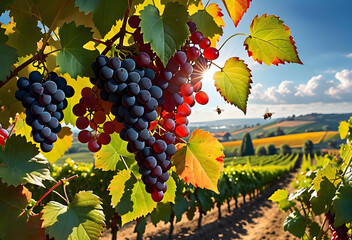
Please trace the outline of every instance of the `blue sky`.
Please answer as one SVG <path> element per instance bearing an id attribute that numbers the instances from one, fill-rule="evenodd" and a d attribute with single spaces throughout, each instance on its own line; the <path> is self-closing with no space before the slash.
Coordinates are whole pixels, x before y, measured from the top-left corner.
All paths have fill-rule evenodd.
<path id="1" fill-rule="evenodd" d="M 249 27 L 252 20 L 256 15 L 260 16 L 265 13 L 279 16 L 291 30 L 300 58 L 305 65 L 293 64 L 288 64 L 276 66 L 261 65 L 254 62 L 244 50 L 243 43 L 245 37 L 239 36 L 227 43 L 220 53 L 220 58 L 215 62 L 219 65 L 223 66 L 227 58 L 237 56 L 244 60 L 251 67 L 253 83 L 246 116 L 239 110 L 229 104 L 223 102 L 214 89 L 212 80 L 208 77 L 203 88 L 210 96 L 210 101 L 208 105 L 195 107 L 195 114 L 191 117 L 191 121 L 204 120 L 209 119 L 213 120 L 226 118 L 261 117 L 267 107 L 276 114 L 273 116 L 282 117 L 294 114 L 298 115 L 314 112 L 331 113 L 336 112 L 351 112 L 352 93 L 352 23 L 350 16 L 352 9 L 352 1 L 348 0 L 333 1 L 329 0 L 296 0 L 292 1 L 276 0 L 253 0 L 250 7 L 236 29 L 227 15 L 221 1 L 216 1 L 223 10 L 225 22 L 224 35 L 221 39 L 219 45 L 233 34 L 238 32 L 249 33 Z M 214 108 L 218 105 L 226 110 L 219 116 L 206 108 Z M 212 67 L 211 72 L 218 70 Z"/>
<path id="2" fill-rule="evenodd" d="M 249 27 L 252 20 L 256 15 L 260 16 L 265 13 L 279 16 L 292 31 L 292 35 L 296 43 L 298 53 L 304 65 L 290 64 L 275 66 L 260 65 L 249 58 L 243 46 L 244 36 L 238 36 L 230 40 L 220 52 L 220 58 L 214 62 L 222 66 L 229 57 L 240 57 L 251 67 L 253 83 L 246 116 L 237 108 L 225 102 L 215 90 L 214 83 L 210 76 L 203 80 L 203 90 L 209 94 L 210 100 L 206 106 L 195 105 L 189 121 L 198 121 L 215 120 L 227 118 L 246 118 L 261 117 L 267 107 L 275 113 L 274 117 L 282 117 L 294 114 L 297 115 L 315 112 L 329 113 L 336 112 L 352 112 L 352 55 L 352 23 L 350 16 L 352 9 L 352 0 L 346 0 L 253 0 L 250 7 L 237 28 L 235 28 L 220 0 L 212 0 L 223 9 L 225 24 L 224 33 L 218 46 L 232 34 L 240 32 L 249 34 Z M 214 111 L 216 106 L 220 106 L 225 110 L 220 116 Z M 1 23 L 7 20 L 2 16 L 0 19 Z M 209 72 L 218 71 L 214 66 Z"/>

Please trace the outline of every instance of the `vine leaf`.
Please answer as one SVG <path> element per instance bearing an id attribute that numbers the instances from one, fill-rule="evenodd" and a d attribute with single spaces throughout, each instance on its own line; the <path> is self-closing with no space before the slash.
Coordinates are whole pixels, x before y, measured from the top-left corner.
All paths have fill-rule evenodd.
<path id="1" fill-rule="evenodd" d="M 259 19 L 257 15 L 253 20 L 250 27 L 250 32 L 251 36 L 247 37 L 244 44 L 249 56 L 252 56 L 254 60 L 261 64 L 263 62 L 268 65 L 272 64 L 276 65 L 280 64 L 284 64 L 285 62 L 302 64 L 301 60 L 299 59 L 294 40 L 292 38 L 290 29 L 277 17 L 273 15 L 269 15 L 263 14 Z"/>
<path id="2" fill-rule="evenodd" d="M 108 189 L 110 191 L 109 195 L 111 195 L 111 204 L 112 206 L 116 206 L 120 201 L 124 193 L 125 185 L 125 184 L 131 177 L 131 171 L 129 170 L 124 170 L 119 172 L 115 175 L 111 181 L 109 186 Z"/>
<path id="3" fill-rule="evenodd" d="M 40 240 L 45 240 L 45 231 L 41 226 L 42 222 L 40 218 L 42 214 L 38 214 L 32 215 L 22 214 L 26 208 L 31 199 L 31 194 L 25 186 L 20 185 L 16 187 L 10 186 L 6 187 L 6 184 L 0 182 L 0 192 L 2 193 L 0 196 L 0 210 L 2 214 L 0 216 L 0 239 L 16 239 L 31 240 L 35 239 Z"/>
<path id="4" fill-rule="evenodd" d="M 6 9 L 8 5 L 13 3 L 13 0 L 2 0 L 0 3 L 0 13 L 3 13 Z"/>
<path id="5" fill-rule="evenodd" d="M 114 133 L 111 135 L 111 143 L 107 145 L 103 145 L 101 149 L 96 153 L 94 154 L 95 162 L 95 167 L 101 169 L 105 171 L 111 170 L 115 170 L 118 162 L 121 161 L 121 157 L 132 159 L 134 159 L 134 155 L 128 152 L 127 149 L 127 142 L 122 140 L 119 135 L 118 133 Z"/>
<path id="6" fill-rule="evenodd" d="M 279 189 L 273 193 L 269 198 L 269 200 L 279 203 L 279 202 L 288 198 L 288 192 L 286 190 L 282 189 Z"/>
<path id="7" fill-rule="evenodd" d="M 175 203 L 176 189 L 176 184 L 175 180 L 171 177 L 167 180 L 166 185 L 167 183 L 167 190 L 164 194 L 164 196 L 162 200 L 163 203 L 170 202 Z M 170 174 L 171 176 L 171 171 Z"/>
<path id="8" fill-rule="evenodd" d="M 325 179 L 331 182 L 332 183 L 333 181 L 335 188 L 341 181 L 341 179 L 335 179 L 336 174 L 338 171 L 337 167 L 336 167 L 329 163 L 327 163 L 323 168 L 318 170 L 316 174 L 316 176 L 313 180 L 312 185 L 313 183 L 312 189 L 318 191 L 318 193 L 321 188 L 321 184 L 324 180 Z"/>
<path id="9" fill-rule="evenodd" d="M 173 210 L 176 217 L 176 222 L 177 222 L 181 221 L 182 217 L 182 216 L 187 210 L 190 206 L 191 205 L 187 200 L 187 199 L 180 195 L 176 195 L 175 202 L 175 204 L 173 206 Z"/>
<path id="10" fill-rule="evenodd" d="M 172 158 L 173 164 L 176 168 L 176 172 L 181 179 L 184 179 L 186 183 L 190 183 L 197 187 L 210 189 L 218 193 L 217 183 L 220 177 L 220 170 L 223 164 L 215 160 L 220 156 L 224 156 L 222 151 L 223 147 L 221 143 L 208 132 L 200 129 L 195 129 L 192 133 L 188 143 L 181 145 L 181 147 Z"/>
<path id="11" fill-rule="evenodd" d="M 218 25 L 214 20 L 212 15 L 206 10 L 199 10 L 199 11 L 192 15 L 190 17 L 191 20 L 196 23 L 198 31 L 202 32 L 204 37 L 208 37 L 211 38 L 216 34 L 222 35 L 224 33 L 223 32 L 222 28 L 218 26 Z"/>
<path id="12" fill-rule="evenodd" d="M 346 121 L 342 121 L 339 126 L 338 129 L 338 130 L 340 134 L 340 138 L 343 139 L 346 137 L 349 131 L 349 125 Z"/>
<path id="13" fill-rule="evenodd" d="M 54 237 L 56 240 L 77 239 L 99 239 L 103 228 L 105 219 L 101 204 L 99 197 L 95 195 L 90 191 L 81 191 L 75 195 L 75 196 L 70 204 L 66 206 L 54 201 L 50 201 L 44 208 L 42 211 L 43 228 L 45 228 L 46 232 L 50 237 Z"/>
<path id="14" fill-rule="evenodd" d="M 170 202 L 166 203 L 160 202 L 158 204 L 157 202 L 157 207 L 152 211 L 150 216 L 151 218 L 151 222 L 156 226 L 160 221 L 164 221 L 166 225 L 170 221 L 171 209 L 171 204 Z"/>
<path id="15" fill-rule="evenodd" d="M 65 124 L 70 124 L 74 127 L 76 125 L 76 121 L 78 117 L 73 114 L 72 110 L 73 106 L 79 103 L 81 96 L 80 94 L 83 88 L 88 87 L 90 88 L 94 86 L 90 83 L 90 82 L 88 77 L 80 78 L 82 77 L 77 77 L 77 80 L 72 78 L 67 73 L 61 76 L 67 80 L 67 84 L 71 86 L 75 89 L 76 95 L 75 93 L 73 97 L 67 99 L 68 104 L 66 109 L 63 111 L 64 115 L 64 120 Z"/>
<path id="16" fill-rule="evenodd" d="M 92 39 L 92 34 L 91 29 L 83 26 L 78 26 L 73 22 L 62 26 L 59 31 L 59 37 L 60 35 L 62 49 L 59 53 L 57 57 L 57 64 L 59 65 L 61 73 L 68 73 L 71 77 L 76 78 L 78 75 L 83 76 L 89 76 L 93 75 L 91 67 L 91 63 L 94 62 L 96 57 L 99 53 L 97 50 L 93 51 L 88 50 L 83 48 L 83 45 L 88 42 Z"/>
<path id="17" fill-rule="evenodd" d="M 9 40 L 6 44 L 16 49 L 19 56 L 24 56 L 36 52 L 37 48 L 37 42 L 41 39 L 42 35 L 41 30 L 38 26 L 38 19 L 31 16 L 31 10 L 32 6 L 29 5 L 27 1 L 23 0 L 16 0 L 15 2 L 16 8 L 10 10 L 10 15 L 13 19 L 15 24 L 13 29 L 15 32 L 9 35 Z"/>
<path id="18" fill-rule="evenodd" d="M 222 1 L 225 6 L 228 13 L 237 28 L 237 26 L 238 24 L 249 7 L 252 0 L 222 0 Z"/>
<path id="19" fill-rule="evenodd" d="M 13 64 L 17 61 L 18 56 L 15 48 L 5 45 L 5 44 L 8 40 L 8 36 L 5 35 L 5 29 L 0 28 L 0 81 L 5 82 L 7 77 L 12 69 L 11 66 Z"/>
<path id="20" fill-rule="evenodd" d="M 352 190 L 351 186 L 345 185 L 341 185 L 336 193 L 333 204 L 336 215 L 335 216 L 335 227 L 337 227 L 345 223 L 347 223 L 352 222 Z"/>
<path id="21" fill-rule="evenodd" d="M 151 5 L 146 6 L 140 13 L 141 23 L 140 22 L 141 30 L 145 43 L 150 43 L 152 48 L 160 58 L 165 67 L 168 61 L 174 54 L 176 50 L 182 47 L 189 36 L 189 31 L 188 27 L 186 23 L 188 19 L 188 15 L 186 7 L 176 2 L 170 2 L 166 4 L 162 17 L 160 16 L 159 11 L 155 6 Z"/>
<path id="22" fill-rule="evenodd" d="M 80 11 L 86 12 L 84 13 L 87 14 L 95 10 L 99 4 L 99 1 L 93 0 L 76 0 L 75 2 L 75 6 L 78 7 L 79 7 Z"/>
<path id="23" fill-rule="evenodd" d="M 116 20 L 119 20 L 123 18 L 125 12 L 128 7 L 128 0 L 100 0 L 98 5 L 97 6 L 93 11 L 93 20 L 95 25 L 99 31 L 102 36 L 103 36 L 110 31 L 111 27 L 115 24 Z"/>
<path id="24" fill-rule="evenodd" d="M 299 212 L 295 211 L 288 216 L 287 217 L 284 222 L 284 230 L 287 231 L 288 231 L 295 236 L 299 238 L 303 237 L 307 226 L 307 224 L 304 217 L 299 213 Z"/>
<path id="25" fill-rule="evenodd" d="M 2 163 L 0 166 L 0 178 L 5 182 L 16 187 L 21 184 L 29 183 L 34 184 L 44 187 L 46 187 L 42 184 L 42 180 L 55 180 L 51 177 L 49 168 L 48 163 L 45 158 L 38 155 L 39 151 L 37 147 L 31 143 L 27 142 L 25 137 L 17 136 L 11 136 L 6 142 L 5 149 L 2 151 L 0 151 L 0 163 Z"/>
<path id="26" fill-rule="evenodd" d="M 222 70 L 217 72 L 213 75 L 214 83 L 216 88 L 219 92 L 221 96 L 223 96 L 226 101 L 234 105 L 240 109 L 246 114 L 247 102 L 250 91 L 250 84 L 252 83 L 250 70 L 247 65 L 243 61 L 236 57 L 232 57 L 225 62 L 225 66 Z"/>
<path id="27" fill-rule="evenodd" d="M 7 96 L 5 97 L 1 97 L 0 100 L 0 106 L 2 110 L 0 116 L 0 124 L 5 127 L 6 127 L 6 129 L 9 124 L 9 119 L 10 117 L 14 118 L 16 115 L 16 113 L 22 112 L 24 111 L 24 107 L 22 106 L 21 102 L 16 99 L 15 97 L 15 93 L 17 89 L 17 83 L 15 79 L 10 80 L 7 84 L 2 86 L 0 89 L 0 96 Z"/>

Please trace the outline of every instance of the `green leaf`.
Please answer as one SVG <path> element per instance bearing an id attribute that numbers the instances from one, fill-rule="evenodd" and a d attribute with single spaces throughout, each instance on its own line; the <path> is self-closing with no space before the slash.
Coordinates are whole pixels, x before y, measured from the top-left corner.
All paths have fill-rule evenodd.
<path id="1" fill-rule="evenodd" d="M 290 194 L 288 200 L 291 201 L 295 199 L 298 199 L 300 196 L 300 198 L 305 197 L 306 193 L 307 195 L 308 188 L 304 187 L 303 187 L 299 189 L 293 193 Z"/>
<path id="2" fill-rule="evenodd" d="M 7 77 L 11 71 L 12 70 L 11 66 L 17 61 L 18 56 L 15 48 L 8 46 L 5 45 L 6 41 L 7 43 L 8 38 L 5 34 L 5 29 L 0 28 L 0 81 L 5 82 Z"/>
<path id="3" fill-rule="evenodd" d="M 111 135 L 111 143 L 107 145 L 103 145 L 101 149 L 96 153 L 94 154 L 95 160 L 95 167 L 101 169 L 105 171 L 111 170 L 115 170 L 118 162 L 121 161 L 121 157 L 128 158 L 133 158 L 134 160 L 134 155 L 128 152 L 127 149 L 127 142 L 122 140 L 119 135 L 118 133 L 114 133 Z"/>
<path id="4" fill-rule="evenodd" d="M 302 63 L 298 56 L 296 49 L 295 43 L 291 35 L 290 36 L 291 32 L 287 26 L 277 17 L 273 15 L 269 15 L 263 14 L 259 19 L 257 15 L 253 20 L 250 27 L 250 36 L 246 38 L 244 43 L 245 47 L 248 52 L 249 56 L 252 56 L 254 60 L 260 63 L 264 62 L 264 63 L 268 65 L 272 64 L 277 65 L 280 63 L 284 64 L 286 62 L 298 63 L 302 64 Z"/>
<path id="5" fill-rule="evenodd" d="M 288 195 L 288 192 L 286 190 L 282 189 L 279 189 L 273 193 L 269 198 L 269 200 L 276 202 L 279 202 L 283 200 L 287 199 Z"/>
<path id="6" fill-rule="evenodd" d="M 247 102 L 250 91 L 249 92 L 250 83 L 252 83 L 250 70 L 247 65 L 243 61 L 236 57 L 232 57 L 225 62 L 225 66 L 221 71 L 215 72 L 213 78 L 215 81 L 215 88 L 219 91 L 221 96 L 223 96 L 226 101 L 234 105 L 240 109 L 246 114 Z"/>
<path id="7" fill-rule="evenodd" d="M 192 4 L 195 4 L 197 7 L 201 1 L 199 0 L 161 0 L 161 4 L 165 5 L 170 2 L 177 2 L 183 5 L 188 6 Z"/>
<path id="8" fill-rule="evenodd" d="M 205 10 L 200 10 L 191 16 L 190 17 L 191 20 L 196 23 L 197 27 L 197 31 L 203 32 L 202 33 L 205 38 L 206 37 L 211 38 L 216 34 L 222 35 L 224 33 L 223 32 L 222 28 L 218 26 L 211 15 Z"/>
<path id="9" fill-rule="evenodd" d="M 90 12 L 95 10 L 99 4 L 99 0 L 77 0 L 75 1 L 75 5 L 77 8 L 78 6 L 81 12 L 82 10 L 86 14 L 90 13 Z"/>
<path id="10" fill-rule="evenodd" d="M 83 76 L 91 76 L 92 74 L 91 64 L 99 54 L 98 50 L 92 51 L 83 48 L 83 45 L 88 42 L 92 39 L 92 35 L 91 28 L 87 28 L 83 26 L 78 26 L 73 22 L 62 26 L 59 31 L 59 35 L 61 40 L 62 49 L 59 53 L 57 57 L 57 64 L 59 65 L 61 73 L 68 73 L 71 77 L 76 78 L 78 75 Z"/>
<path id="11" fill-rule="evenodd" d="M 0 1 L 0 14 L 4 12 L 6 9 L 8 5 L 13 3 L 13 0 L 4 0 Z"/>
<path id="12" fill-rule="evenodd" d="M 309 229 L 309 233 L 310 237 L 318 237 L 320 230 L 320 225 L 318 223 L 314 222 L 313 221 L 310 225 Z"/>
<path id="13" fill-rule="evenodd" d="M 54 237 L 56 240 L 77 239 L 88 240 L 99 239 L 104 225 L 104 215 L 99 197 L 95 195 L 90 191 L 81 191 L 76 194 L 72 201 L 68 206 L 52 201 L 47 204 L 42 211 L 43 226 L 50 237 Z"/>
<path id="14" fill-rule="evenodd" d="M 296 205 L 295 201 L 290 201 L 287 199 L 285 199 L 281 201 L 278 204 L 280 209 L 284 212 L 285 212 L 291 209 L 291 207 L 295 206 Z"/>
<path id="15" fill-rule="evenodd" d="M 306 224 L 305 219 L 299 212 L 294 211 L 296 212 L 293 212 L 285 219 L 284 224 L 284 230 L 287 231 L 288 231 L 295 236 L 299 238 L 303 237 L 307 226 L 307 222 Z"/>
<path id="16" fill-rule="evenodd" d="M 166 203 L 159 202 L 157 205 L 157 206 L 153 211 L 150 216 L 151 218 L 151 222 L 156 226 L 160 221 L 164 221 L 166 225 L 170 221 L 171 209 L 171 204 L 170 202 Z"/>
<path id="17" fill-rule="evenodd" d="M 119 203 L 124 193 L 125 185 L 125 184 L 131 177 L 131 171 L 129 170 L 124 170 L 119 172 L 115 175 L 111 181 L 110 186 L 109 184 L 108 190 L 111 192 L 108 194 L 112 196 L 111 201 L 111 205 L 114 207 Z"/>
<path id="18" fill-rule="evenodd" d="M 140 234 L 141 235 L 143 235 L 145 231 L 146 225 L 147 225 L 146 218 L 144 217 L 142 217 L 139 221 L 135 228 L 135 231 L 133 232 L 136 232 Z"/>
<path id="19" fill-rule="evenodd" d="M 177 49 L 180 49 L 188 38 L 189 36 L 189 29 L 186 23 L 188 19 L 188 15 L 187 10 L 185 6 L 175 2 L 170 2 L 166 4 L 162 17 L 160 16 L 159 11 L 155 6 L 149 5 L 144 8 L 140 13 L 141 23 L 140 22 L 141 30 L 145 43 L 150 43 L 152 49 L 158 55 L 165 66 L 170 58 L 173 56 Z"/>
<path id="20" fill-rule="evenodd" d="M 172 158 L 173 164 L 176 168 L 176 172 L 180 178 L 185 180 L 186 183 L 190 183 L 195 186 L 201 188 L 206 188 L 218 193 L 217 183 L 220 177 L 220 174 L 223 164 L 215 160 L 219 157 L 224 156 L 222 151 L 223 147 L 221 143 L 209 133 L 200 129 L 195 129 L 190 136 L 189 142 L 180 149 L 177 152 Z"/>
<path id="21" fill-rule="evenodd" d="M 101 35 L 104 36 L 109 32 L 111 28 L 116 22 L 118 20 L 122 19 L 126 10 L 128 7 L 128 0 L 100 0 L 98 6 L 94 9 L 93 14 L 93 20 Z"/>
<path id="22" fill-rule="evenodd" d="M 314 213 L 314 214 L 319 215 L 323 213 L 325 208 L 325 203 L 326 205 L 325 201 L 322 201 L 317 194 L 315 190 L 313 194 L 312 192 L 312 196 L 310 200 L 312 209 Z"/>
<path id="23" fill-rule="evenodd" d="M 197 189 L 195 192 L 196 195 L 201 207 L 206 211 L 210 211 L 213 205 L 213 202 L 211 196 L 211 192 L 209 190 L 205 189 Z"/>
<path id="24" fill-rule="evenodd" d="M 346 121 L 342 121 L 339 126 L 338 129 L 338 130 L 340 134 L 340 138 L 343 139 L 346 137 L 349 131 L 349 125 Z"/>
<path id="25" fill-rule="evenodd" d="M 41 30 L 38 26 L 38 19 L 31 16 L 32 12 L 32 6 L 25 0 L 15 0 L 13 4 L 17 7 L 15 9 L 11 9 L 10 16 L 14 17 L 15 25 L 14 30 L 15 32 L 9 35 L 9 40 L 6 44 L 16 49 L 19 56 L 24 56 L 30 54 L 34 54 L 37 50 L 37 42 L 41 39 L 42 35 Z"/>
<path id="26" fill-rule="evenodd" d="M 329 163 L 327 163 L 323 168 L 318 170 L 314 179 L 312 183 L 313 183 L 312 189 L 318 191 L 318 193 L 321 188 L 321 182 L 325 179 L 326 179 L 331 182 L 333 182 L 336 187 L 341 181 L 342 180 L 338 179 L 335 180 L 336 175 L 338 172 L 338 168 L 333 165 Z"/>
<path id="27" fill-rule="evenodd" d="M 0 151 L 0 164 L 0 177 L 2 180 L 10 185 L 19 186 L 17 185 L 22 184 L 29 183 L 38 185 L 44 187 L 41 180 L 55 180 L 51 177 L 49 168 L 48 163 L 45 158 L 40 157 L 38 154 L 39 152 L 37 147 L 31 143 L 27 142 L 25 137 L 17 136 L 12 135 L 6 142 L 5 149 L 2 151 Z"/>
<path id="28" fill-rule="evenodd" d="M 137 180 L 133 186 L 131 195 L 130 200 L 133 204 L 132 209 L 133 207 L 133 210 L 126 213 L 127 214 L 121 215 L 122 225 L 135 219 L 142 216 L 145 216 L 153 210 L 156 206 L 156 202 L 153 201 L 150 194 L 146 192 L 145 188 L 145 184 L 141 180 Z"/>
<path id="29" fill-rule="evenodd" d="M 190 203 L 187 200 L 183 195 L 176 195 L 175 202 L 175 204 L 173 206 L 173 210 L 176 217 L 176 222 L 177 222 L 181 221 L 183 213 L 185 213 L 188 209 L 190 207 Z"/>
<path id="30" fill-rule="evenodd" d="M 21 185 L 16 188 L 12 186 L 6 187 L 6 185 L 0 181 L 0 213 L 0 239 L 10 239 L 33 240 L 33 239 L 40 240 L 45 240 L 45 232 L 43 228 L 41 228 L 42 221 L 40 219 L 41 215 L 37 214 L 33 215 L 22 214 L 26 208 L 31 199 L 31 194 L 28 189 Z"/>
<path id="31" fill-rule="evenodd" d="M 333 206 L 335 213 L 335 227 L 338 227 L 343 224 L 346 223 L 352 222 L 352 187 L 344 185 L 341 185 L 336 193 L 336 195 L 333 202 Z"/>
<path id="32" fill-rule="evenodd" d="M 167 190 L 164 194 L 163 200 L 162 201 L 163 203 L 170 202 L 175 203 L 176 189 L 176 184 L 175 180 L 171 177 L 167 180 L 166 185 L 167 183 Z M 171 171 L 170 174 L 171 176 Z"/>

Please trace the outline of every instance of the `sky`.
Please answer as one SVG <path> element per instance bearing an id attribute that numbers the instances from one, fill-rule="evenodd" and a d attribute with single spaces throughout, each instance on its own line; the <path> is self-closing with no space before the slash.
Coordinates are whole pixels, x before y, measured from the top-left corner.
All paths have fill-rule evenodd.
<path id="1" fill-rule="evenodd" d="M 243 45 L 246 36 L 237 36 L 231 39 L 220 52 L 220 58 L 215 61 L 216 65 L 224 66 L 225 61 L 230 57 L 239 57 L 245 61 L 251 70 L 253 83 L 247 106 L 247 112 L 245 116 L 242 111 L 232 105 L 225 103 L 215 89 L 214 81 L 207 75 L 203 83 L 203 90 L 207 92 L 210 99 L 208 105 L 195 107 L 189 121 L 197 121 L 216 120 L 228 118 L 253 118 L 262 117 L 266 108 L 275 113 L 272 118 L 313 113 L 341 113 L 352 112 L 352 23 L 350 16 L 352 9 L 352 1 L 348 0 L 296 0 L 292 1 L 284 0 L 253 0 L 247 12 L 236 29 L 220 0 L 216 1 L 223 10 L 225 23 L 224 34 L 219 43 L 218 47 L 230 36 L 239 32 L 249 34 L 249 27 L 252 20 L 255 16 L 265 14 L 279 16 L 290 29 L 292 37 L 296 43 L 298 53 L 303 65 L 291 63 L 277 66 L 273 65 L 258 64 L 249 57 Z M 214 110 L 219 105 L 224 111 L 221 115 L 217 115 Z M 210 69 L 211 73 L 219 70 L 214 66 Z"/>
<path id="2" fill-rule="evenodd" d="M 203 90 L 208 93 L 210 99 L 208 104 L 204 106 L 197 104 L 193 109 L 189 121 L 194 122 L 207 121 L 234 118 L 261 118 L 267 106 L 271 112 L 275 112 L 272 118 L 313 113 L 341 113 L 352 112 L 352 23 L 350 16 L 352 9 L 352 0 L 253 0 L 247 12 L 243 17 L 237 28 L 228 16 L 224 6 L 220 0 L 212 0 L 211 3 L 216 2 L 223 11 L 225 23 L 224 34 L 220 40 L 218 47 L 229 37 L 236 33 L 244 33 L 249 34 L 250 23 L 255 16 L 265 14 L 279 16 L 290 29 L 297 48 L 298 53 L 303 65 L 291 63 L 277 66 L 273 65 L 269 66 L 256 63 L 249 57 L 243 45 L 246 36 L 237 36 L 231 39 L 221 50 L 219 59 L 213 61 L 220 66 L 224 66 L 226 60 L 231 57 L 238 57 L 246 62 L 251 70 L 253 83 L 247 106 L 247 115 L 236 107 L 225 102 L 216 90 L 211 75 L 219 69 L 213 66 L 203 80 Z M 216 105 L 225 110 L 220 116 L 215 111 Z M 0 19 L 3 23 L 6 20 L 3 15 Z"/>

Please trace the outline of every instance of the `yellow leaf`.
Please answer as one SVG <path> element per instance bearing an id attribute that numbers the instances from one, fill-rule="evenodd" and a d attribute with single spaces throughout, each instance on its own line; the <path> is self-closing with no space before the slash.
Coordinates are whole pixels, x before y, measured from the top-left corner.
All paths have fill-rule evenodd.
<path id="1" fill-rule="evenodd" d="M 223 13 L 221 12 L 221 8 L 215 3 L 211 3 L 206 9 L 207 12 L 211 15 L 218 26 L 222 27 L 226 26 L 225 25 L 223 18 L 222 19 Z"/>
<path id="2" fill-rule="evenodd" d="M 173 163 L 176 168 L 176 172 L 180 178 L 185 180 L 186 183 L 190 183 L 197 187 L 210 189 L 218 193 L 217 183 L 220 177 L 222 162 L 217 161 L 217 158 L 224 156 L 222 151 L 223 147 L 221 143 L 216 138 L 212 137 L 212 134 L 201 129 L 197 129 L 193 131 L 188 143 L 186 144 L 176 153 L 172 159 Z"/>
<path id="3" fill-rule="evenodd" d="M 242 17 L 249 7 L 252 0 L 222 0 L 226 8 L 226 9 L 234 23 L 237 28 L 237 26 Z"/>
<path id="4" fill-rule="evenodd" d="M 111 181 L 110 185 L 109 185 L 108 189 L 110 193 L 108 194 L 112 196 L 111 201 L 111 205 L 114 207 L 119 203 L 125 191 L 125 182 L 131 178 L 131 171 L 129 170 L 124 170 L 119 172 L 115 175 Z"/>

